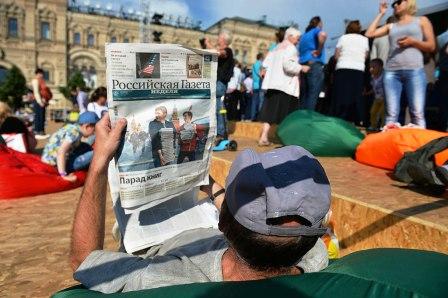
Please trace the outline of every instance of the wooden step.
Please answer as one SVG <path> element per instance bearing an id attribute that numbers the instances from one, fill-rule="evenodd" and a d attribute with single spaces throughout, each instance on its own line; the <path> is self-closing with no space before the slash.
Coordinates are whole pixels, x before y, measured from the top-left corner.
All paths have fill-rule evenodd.
<path id="1" fill-rule="evenodd" d="M 263 124 L 259 122 L 234 122 L 230 121 L 227 125 L 229 135 L 234 138 L 245 138 L 258 140 L 262 132 Z M 269 137 L 270 141 L 276 143 L 280 143 L 280 142 L 276 134 L 277 125 L 272 125 L 269 132 Z"/>

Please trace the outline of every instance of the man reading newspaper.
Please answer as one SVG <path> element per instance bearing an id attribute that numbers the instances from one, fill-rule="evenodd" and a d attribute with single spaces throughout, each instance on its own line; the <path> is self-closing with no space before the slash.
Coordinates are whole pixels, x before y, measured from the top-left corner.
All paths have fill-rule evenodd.
<path id="1" fill-rule="evenodd" d="M 238 281 L 263 279 L 281 275 L 301 274 L 318 271 L 326 267 L 328 263 L 326 248 L 319 237 L 326 232 L 321 225 L 330 207 L 330 186 L 324 170 L 316 159 L 307 151 L 297 146 L 289 146 L 260 154 L 248 149 L 240 153 L 232 165 L 226 183 L 226 191 L 213 180 L 204 188 L 220 211 L 219 229 L 197 229 L 185 231 L 160 244 L 149 248 L 144 255 L 136 256 L 120 252 L 103 251 L 108 165 L 119 145 L 122 132 L 126 125 L 126 119 L 119 119 L 113 128 L 107 114 L 96 126 L 96 147 L 86 182 L 76 211 L 72 234 L 71 264 L 74 271 L 74 278 L 90 289 L 108 293 L 123 291 L 132 291 L 187 283 L 216 281 Z"/>

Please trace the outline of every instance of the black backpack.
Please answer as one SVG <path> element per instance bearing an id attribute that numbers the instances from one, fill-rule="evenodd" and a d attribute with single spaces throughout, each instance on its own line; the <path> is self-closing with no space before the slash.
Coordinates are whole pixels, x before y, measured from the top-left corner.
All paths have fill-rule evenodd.
<path id="1" fill-rule="evenodd" d="M 448 148 L 448 137 L 442 137 L 431 141 L 413 152 L 406 152 L 395 167 L 393 175 L 396 180 L 407 183 L 411 183 L 419 186 L 435 188 L 441 190 L 448 186 L 437 176 L 436 171 L 437 165 L 435 164 L 434 155 Z"/>

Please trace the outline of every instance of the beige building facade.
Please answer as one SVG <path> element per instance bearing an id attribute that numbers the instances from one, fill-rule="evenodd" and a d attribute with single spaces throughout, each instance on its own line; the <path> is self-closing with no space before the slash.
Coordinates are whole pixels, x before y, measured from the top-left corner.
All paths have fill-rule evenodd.
<path id="1" fill-rule="evenodd" d="M 0 75 L 15 64 L 30 82 L 34 74 L 34 70 L 38 67 L 43 68 L 49 85 L 59 97 L 56 87 L 66 85 L 68 77 L 75 71 L 80 71 L 90 88 L 105 85 L 105 68 L 104 47 L 106 42 L 139 42 L 140 27 L 138 19 L 110 12 L 106 13 L 97 11 L 93 9 L 68 6 L 66 0 L 0 0 Z M 274 39 L 277 28 L 260 22 L 235 17 L 223 19 L 205 30 L 201 30 L 186 26 L 167 24 L 150 24 L 150 30 L 162 33 L 160 37 L 160 43 L 175 43 L 197 48 L 201 38 L 207 37 L 214 41 L 220 29 L 226 29 L 233 33 L 233 41 L 231 46 L 237 59 L 244 64 L 250 65 L 255 61 L 257 53 L 266 51 Z"/>

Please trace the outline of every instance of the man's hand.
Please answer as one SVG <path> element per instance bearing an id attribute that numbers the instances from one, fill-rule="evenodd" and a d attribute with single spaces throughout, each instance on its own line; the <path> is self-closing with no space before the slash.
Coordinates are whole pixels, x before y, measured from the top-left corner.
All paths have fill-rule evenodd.
<path id="1" fill-rule="evenodd" d="M 312 55 L 313 57 L 317 57 L 322 53 L 318 50 L 314 50 L 313 52 L 312 50 Z"/>
<path id="2" fill-rule="evenodd" d="M 166 162 L 162 154 L 160 154 L 159 158 L 160 156 L 160 162 L 162 166 L 166 165 Z"/>
<path id="3" fill-rule="evenodd" d="M 302 67 L 301 71 L 304 73 L 308 73 L 310 70 L 311 69 L 310 66 L 306 65 L 302 65 Z"/>
<path id="4" fill-rule="evenodd" d="M 206 47 L 206 49 L 214 49 L 214 47 L 209 38 L 207 37 L 204 38 L 204 43 Z"/>
<path id="5" fill-rule="evenodd" d="M 77 176 L 72 173 L 66 176 L 61 176 L 61 178 L 65 180 L 73 183 L 77 180 Z"/>
<path id="6" fill-rule="evenodd" d="M 411 37 L 406 36 L 399 39 L 398 42 L 397 42 L 400 48 L 405 48 L 414 46 L 416 40 Z"/>
<path id="7" fill-rule="evenodd" d="M 120 143 L 121 139 L 121 135 L 126 126 L 127 123 L 125 118 L 122 118 L 117 121 L 115 126 L 112 129 L 109 115 L 105 114 L 100 121 L 96 124 L 95 129 L 95 136 L 96 134 L 94 154 L 93 158 L 92 163 L 97 163 L 104 166 L 107 168 L 108 164 L 113 157 Z"/>

